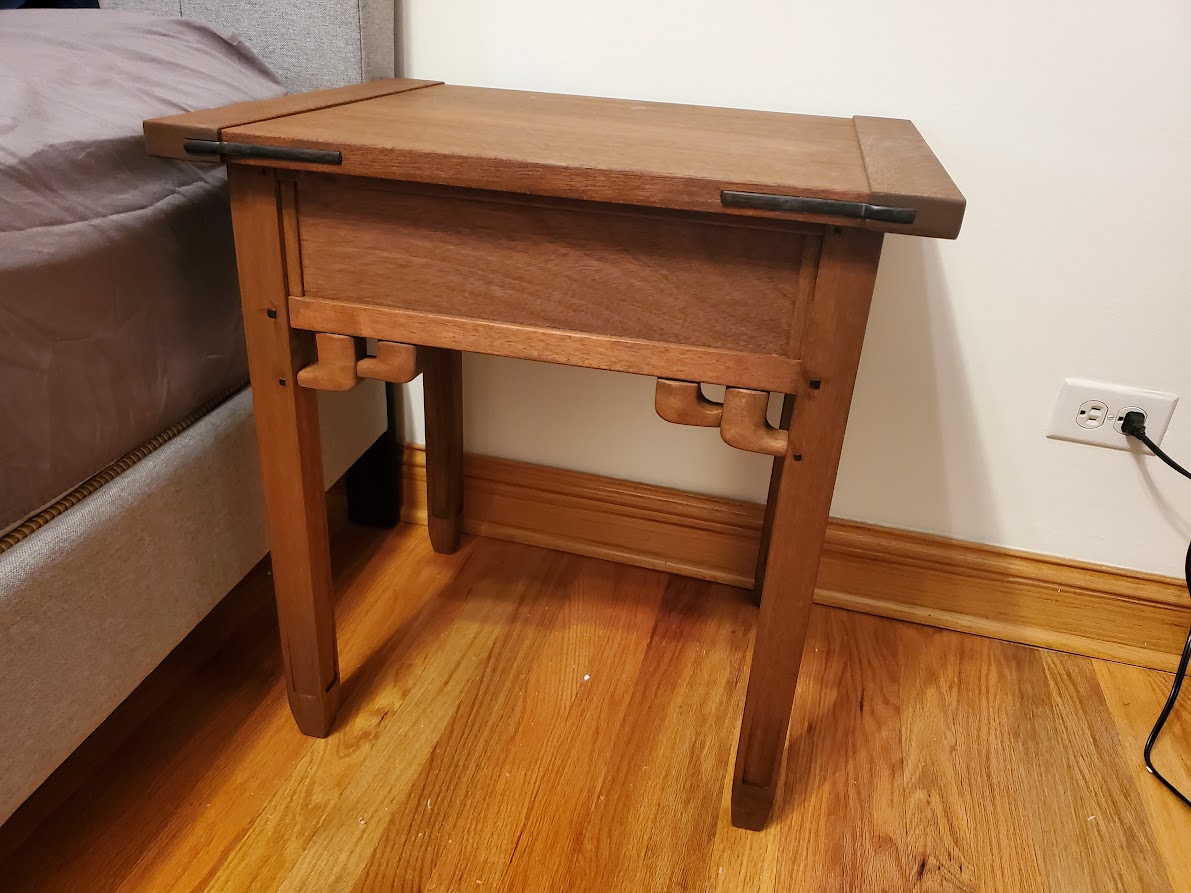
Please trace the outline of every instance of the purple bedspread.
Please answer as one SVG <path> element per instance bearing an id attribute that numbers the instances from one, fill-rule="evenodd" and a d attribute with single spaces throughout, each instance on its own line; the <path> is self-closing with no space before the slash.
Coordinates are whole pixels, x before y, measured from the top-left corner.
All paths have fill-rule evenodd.
<path id="1" fill-rule="evenodd" d="M 142 119 L 280 94 L 283 90 L 261 61 L 234 38 L 191 21 L 96 10 L 0 12 L 0 535 L 209 399 L 245 379 L 246 367 L 226 191 L 221 167 L 147 157 L 142 145 Z"/>

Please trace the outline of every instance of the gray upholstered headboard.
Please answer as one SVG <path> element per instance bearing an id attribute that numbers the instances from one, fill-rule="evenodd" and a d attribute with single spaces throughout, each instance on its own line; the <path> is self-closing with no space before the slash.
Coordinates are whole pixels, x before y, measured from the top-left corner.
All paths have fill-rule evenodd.
<path id="1" fill-rule="evenodd" d="M 101 7 L 191 18 L 238 35 L 278 76 L 290 93 L 394 76 L 394 0 L 238 0 L 100 0 Z"/>

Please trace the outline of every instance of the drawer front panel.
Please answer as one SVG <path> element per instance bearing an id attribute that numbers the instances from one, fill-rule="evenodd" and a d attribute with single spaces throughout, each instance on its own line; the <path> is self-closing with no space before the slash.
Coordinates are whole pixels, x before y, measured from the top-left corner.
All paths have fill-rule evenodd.
<path id="1" fill-rule="evenodd" d="M 792 356 L 815 270 L 807 242 L 817 238 L 792 230 L 743 227 L 659 215 L 647 216 L 475 198 L 466 193 L 427 194 L 349 178 L 311 178 L 299 182 L 298 214 L 304 290 L 307 295 L 473 319 L 769 355 Z"/>

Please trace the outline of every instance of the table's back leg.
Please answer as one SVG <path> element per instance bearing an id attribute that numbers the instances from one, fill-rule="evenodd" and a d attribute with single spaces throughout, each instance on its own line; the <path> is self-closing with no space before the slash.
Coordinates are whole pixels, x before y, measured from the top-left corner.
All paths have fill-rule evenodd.
<path id="1" fill-rule="evenodd" d="M 425 404 L 428 525 L 432 546 L 438 553 L 452 553 L 458 548 L 462 523 L 463 481 L 462 356 L 459 351 L 437 348 L 421 348 L 423 355 L 423 381 Z"/>
<path id="2" fill-rule="evenodd" d="M 784 457 L 775 457 L 772 462 L 771 476 L 754 577 L 754 603 L 759 606 L 763 589 L 773 522 L 784 464 Z M 795 399 L 794 395 L 785 395 L 783 400 L 780 427 L 785 430 L 789 430 Z"/>
<path id="3" fill-rule="evenodd" d="M 338 706 L 340 687 L 331 583 L 324 482 L 315 390 L 297 386 L 297 371 L 306 364 L 309 335 L 291 331 L 288 318 L 288 286 L 279 212 L 277 177 L 270 169 L 228 166 L 238 266 L 263 485 L 265 494 L 274 581 L 288 698 L 295 720 L 303 733 L 321 738 L 329 733 Z"/>
<path id="4" fill-rule="evenodd" d="M 732 824 L 757 831 L 767 822 L 775 795 L 842 443 L 865 329 L 881 243 L 881 235 L 859 230 L 837 230 L 824 239 L 812 308 L 802 347 L 806 388 L 796 397 L 786 455 L 775 463 L 775 486 L 771 488 L 766 555 L 760 560 L 761 604 L 735 769 L 732 797 Z"/>

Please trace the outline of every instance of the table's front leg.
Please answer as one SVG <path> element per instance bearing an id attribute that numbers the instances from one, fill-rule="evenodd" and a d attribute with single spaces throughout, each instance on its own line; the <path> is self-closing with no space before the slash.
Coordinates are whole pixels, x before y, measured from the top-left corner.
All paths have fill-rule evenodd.
<path id="1" fill-rule="evenodd" d="M 298 727 L 305 734 L 324 738 L 331 729 L 341 695 L 332 596 L 324 483 L 315 391 L 297 385 L 297 372 L 305 363 L 304 348 L 311 336 L 290 330 L 287 303 L 289 291 L 279 213 L 278 182 L 272 170 L 231 165 L 229 171 L 235 239 L 262 477 L 267 511 L 272 565 L 288 699 Z"/>
<path id="2" fill-rule="evenodd" d="M 785 454 L 777 460 L 763 544 L 766 552 L 758 567 L 761 602 L 736 762 L 732 798 L 732 824 L 757 831 L 767 823 L 775 797 L 838 466 L 881 246 L 881 234 L 845 229 L 825 236 L 810 317 L 802 348 L 806 386 L 791 407 L 788 396 L 782 422 L 790 429 Z"/>

